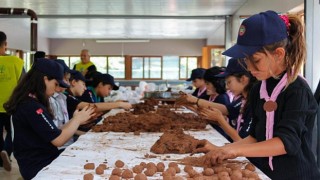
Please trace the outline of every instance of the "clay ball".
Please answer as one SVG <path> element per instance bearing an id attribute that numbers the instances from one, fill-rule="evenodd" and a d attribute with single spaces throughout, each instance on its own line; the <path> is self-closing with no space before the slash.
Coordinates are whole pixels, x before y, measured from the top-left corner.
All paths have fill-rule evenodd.
<path id="1" fill-rule="evenodd" d="M 203 172 L 204 175 L 207 176 L 212 176 L 214 174 L 214 170 L 211 168 L 206 168 Z"/>
<path id="2" fill-rule="evenodd" d="M 152 176 L 156 173 L 156 169 L 152 168 L 147 168 L 146 172 L 145 170 L 144 173 L 146 176 Z"/>
<path id="3" fill-rule="evenodd" d="M 138 174 L 142 172 L 144 168 L 142 167 L 144 166 L 139 165 L 135 165 L 137 166 L 134 166 L 132 170 L 133 170 L 134 173 Z"/>
<path id="4" fill-rule="evenodd" d="M 97 175 L 98 174 L 99 175 L 104 174 L 104 168 L 100 166 L 98 167 L 97 167 L 95 171 Z"/>
<path id="5" fill-rule="evenodd" d="M 107 169 L 107 165 L 105 164 L 99 164 L 99 167 L 103 168 L 105 171 Z"/>
<path id="6" fill-rule="evenodd" d="M 84 180 L 93 180 L 94 178 L 93 174 L 89 173 L 88 174 L 84 174 L 83 179 Z"/>
<path id="7" fill-rule="evenodd" d="M 84 169 L 91 169 L 91 170 L 95 169 L 95 164 L 93 163 L 87 163 L 84 165 Z"/>
<path id="8" fill-rule="evenodd" d="M 178 165 L 178 164 L 174 162 L 170 162 L 168 166 L 171 167 L 177 167 Z"/>
<path id="9" fill-rule="evenodd" d="M 147 180 L 147 176 L 144 174 L 141 173 L 137 174 L 134 178 L 134 180 Z"/>
<path id="10" fill-rule="evenodd" d="M 115 166 L 119 168 L 122 168 L 124 166 L 124 162 L 120 160 L 118 160 L 115 162 Z"/>
<path id="11" fill-rule="evenodd" d="M 176 174 L 176 168 L 174 167 L 170 167 L 166 170 L 173 176 L 177 175 Z"/>
<path id="12" fill-rule="evenodd" d="M 140 165 L 144 168 L 148 167 L 146 166 L 148 165 L 144 162 L 141 162 Z"/>
<path id="13" fill-rule="evenodd" d="M 190 170 L 193 170 L 193 167 L 190 165 L 185 165 L 184 170 L 184 171 L 188 173 Z"/>
<path id="14" fill-rule="evenodd" d="M 112 170 L 112 175 L 121 176 L 122 172 L 122 170 L 118 168 L 116 168 Z"/>
<path id="15" fill-rule="evenodd" d="M 241 170 L 235 169 L 234 171 L 233 169 L 231 176 L 230 175 L 231 179 L 242 179 L 242 174 Z"/>
<path id="16" fill-rule="evenodd" d="M 157 172 L 163 172 L 165 168 L 165 166 L 163 162 L 159 162 L 156 167 L 157 167 Z"/>
<path id="17" fill-rule="evenodd" d="M 126 179 L 133 178 L 133 174 L 131 170 L 127 169 L 125 169 L 122 173 L 122 178 Z"/>
<path id="18" fill-rule="evenodd" d="M 251 171 L 255 171 L 255 166 L 253 164 L 249 163 L 245 166 L 245 169 L 247 169 Z"/>

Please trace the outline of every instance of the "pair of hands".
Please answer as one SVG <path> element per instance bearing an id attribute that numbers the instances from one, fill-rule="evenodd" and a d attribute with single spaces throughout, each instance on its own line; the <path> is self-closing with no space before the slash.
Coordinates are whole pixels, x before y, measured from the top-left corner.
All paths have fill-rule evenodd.
<path id="1" fill-rule="evenodd" d="M 119 107 L 124 109 L 127 110 L 131 109 L 132 107 L 132 105 L 131 104 L 127 102 L 119 101 L 118 104 L 119 102 Z"/>
<path id="2" fill-rule="evenodd" d="M 89 104 L 89 105 L 80 110 L 78 109 L 76 109 L 73 115 L 73 119 L 77 120 L 81 126 L 82 125 L 87 124 L 94 120 L 99 116 L 102 114 L 97 112 L 97 107 L 93 104 Z"/>
<path id="3" fill-rule="evenodd" d="M 237 157 L 238 157 L 236 150 L 233 148 L 229 148 L 231 147 L 227 145 L 220 147 L 219 147 L 213 144 L 206 140 L 200 140 L 197 146 L 197 147 L 192 154 L 197 153 L 206 153 L 205 157 L 205 161 L 204 163 L 209 165 L 213 165 L 221 163 L 225 160 L 228 159 L 233 159 Z"/>

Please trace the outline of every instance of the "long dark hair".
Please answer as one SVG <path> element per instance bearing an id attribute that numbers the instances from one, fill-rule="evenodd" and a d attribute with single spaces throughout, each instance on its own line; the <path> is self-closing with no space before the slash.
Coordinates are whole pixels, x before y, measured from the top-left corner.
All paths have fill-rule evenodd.
<path id="1" fill-rule="evenodd" d="M 19 104 L 25 101 L 29 98 L 31 94 L 35 96 L 37 101 L 44 105 L 46 107 L 50 113 L 51 111 L 49 104 L 49 98 L 46 94 L 46 86 L 44 80 L 44 76 L 46 76 L 45 74 L 40 72 L 33 68 L 31 68 L 31 70 L 20 80 L 18 84 L 15 88 L 10 98 L 9 99 L 3 106 L 6 111 L 9 115 L 12 115 L 16 110 Z M 49 81 L 53 79 L 53 78 L 47 76 Z"/>

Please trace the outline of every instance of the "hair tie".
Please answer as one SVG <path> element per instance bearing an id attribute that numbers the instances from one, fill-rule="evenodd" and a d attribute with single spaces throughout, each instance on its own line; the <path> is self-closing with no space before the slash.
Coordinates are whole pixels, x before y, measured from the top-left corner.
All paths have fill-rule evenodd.
<path id="1" fill-rule="evenodd" d="M 289 34 L 290 24 L 289 19 L 287 15 L 279 15 L 279 16 L 284 22 L 285 23 L 288 34 Z"/>

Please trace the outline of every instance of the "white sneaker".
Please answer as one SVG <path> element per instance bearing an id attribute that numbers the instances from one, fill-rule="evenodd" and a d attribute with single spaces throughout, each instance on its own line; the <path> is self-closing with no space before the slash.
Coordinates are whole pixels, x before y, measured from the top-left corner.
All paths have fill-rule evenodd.
<path id="1" fill-rule="evenodd" d="M 9 158 L 7 152 L 3 150 L 2 152 L 1 150 L 1 158 L 3 162 L 3 166 L 5 170 L 10 171 L 11 171 L 12 168 L 10 159 Z"/>

